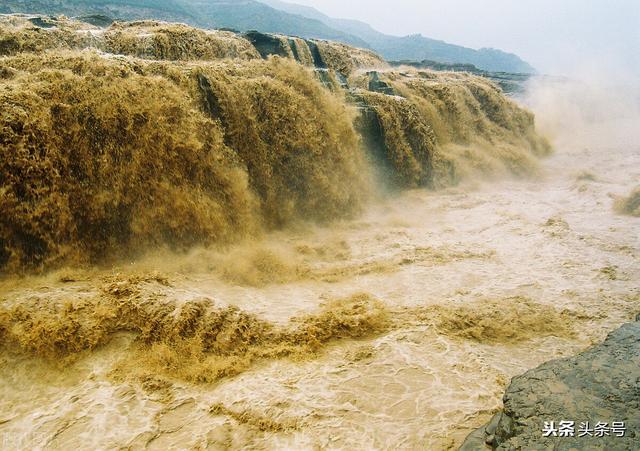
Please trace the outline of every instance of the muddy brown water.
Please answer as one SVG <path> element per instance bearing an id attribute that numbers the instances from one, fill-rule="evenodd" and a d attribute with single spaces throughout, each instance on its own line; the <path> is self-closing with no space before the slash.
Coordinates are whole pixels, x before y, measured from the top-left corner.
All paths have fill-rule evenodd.
<path id="1" fill-rule="evenodd" d="M 455 449 L 470 431 L 484 423 L 501 405 L 502 394 L 510 378 L 553 358 L 571 355 L 589 346 L 640 311 L 640 224 L 636 218 L 614 212 L 615 197 L 628 195 L 640 177 L 640 148 L 633 136 L 634 120 L 619 119 L 558 132 L 554 138 L 555 154 L 542 162 L 541 175 L 527 180 L 480 181 L 441 191 L 412 190 L 375 205 L 359 218 L 323 227 L 304 226 L 266 236 L 262 241 L 237 247 L 223 254 L 199 249 L 184 256 L 157 255 L 108 270 L 63 270 L 43 277 L 2 280 L 0 299 L 5 309 L 21 303 L 39 309 L 48 301 L 71 306 L 87 298 L 95 309 L 107 284 L 115 300 L 132 285 L 138 294 L 185 306 L 196 299 L 222 310 L 230 306 L 277 331 L 307 331 L 317 343 L 313 347 L 260 354 L 260 346 L 285 346 L 267 334 L 247 343 L 248 362 L 234 359 L 230 375 L 202 382 L 196 376 L 211 369 L 197 366 L 198 355 L 188 360 L 189 369 L 183 375 L 180 356 L 164 355 L 158 347 L 141 348 L 133 331 L 122 331 L 66 363 L 5 350 L 0 355 L 0 448 L 11 449 Z M 345 303 L 340 314 L 330 315 L 333 301 L 355 297 L 363 302 Z M 372 309 L 380 309 L 385 325 L 371 327 Z M 255 323 L 238 322 L 231 334 Z"/>

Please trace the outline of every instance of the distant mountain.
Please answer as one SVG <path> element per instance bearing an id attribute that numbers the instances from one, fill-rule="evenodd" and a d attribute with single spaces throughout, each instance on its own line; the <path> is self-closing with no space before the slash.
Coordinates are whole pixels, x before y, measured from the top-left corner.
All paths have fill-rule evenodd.
<path id="1" fill-rule="evenodd" d="M 201 21 L 200 26 L 228 27 L 242 31 L 251 30 L 256 30 L 264 32 L 279 33 L 307 38 L 316 38 L 340 41 L 358 47 L 369 48 L 367 42 L 351 34 L 334 29 L 319 20 L 285 12 L 271 7 L 261 2 L 250 0 L 234 0 L 228 1 L 216 0 L 210 1 L 184 0 L 180 2 L 191 9 L 194 15 Z"/>
<path id="2" fill-rule="evenodd" d="M 22 13 L 63 14 L 69 16 L 104 15 L 112 18 L 125 20 L 154 19 L 182 22 L 202 28 L 228 28 L 240 31 L 255 30 L 311 38 L 333 40 L 362 48 L 373 49 L 389 60 L 407 60 L 418 61 L 429 60 L 445 63 L 472 64 L 483 70 L 500 72 L 535 73 L 535 69 L 515 55 L 492 49 L 475 50 L 416 35 L 401 37 L 391 36 L 377 31 L 367 24 L 359 21 L 332 18 L 312 8 L 274 0 L 59 0 L 1 0 L 0 13 Z"/>
<path id="3" fill-rule="evenodd" d="M 387 35 L 376 30 L 366 23 L 354 20 L 332 18 L 311 7 L 284 2 L 280 0 L 259 0 L 268 5 L 285 12 L 317 20 L 335 29 L 358 37 L 367 42 L 371 48 L 379 53 L 388 60 L 406 60 L 419 61 L 428 60 L 450 64 L 471 64 L 483 70 L 497 72 L 527 73 L 531 74 L 536 72 L 533 67 L 516 55 L 495 49 L 485 48 L 478 50 L 451 44 L 438 40 L 427 38 L 419 34 L 402 37 Z"/>
<path id="4" fill-rule="evenodd" d="M 241 31 L 254 30 L 298 36 L 306 38 L 315 38 L 339 41 L 361 48 L 371 48 L 367 42 L 351 34 L 334 29 L 319 20 L 285 12 L 271 7 L 261 2 L 250 0 L 86 0 L 3 0 L 0 4 L 0 13 L 22 13 L 63 14 L 71 16 L 77 16 L 99 14 L 118 19 L 132 20 L 143 19 L 156 19 L 182 22 L 202 28 L 229 28 Z"/>

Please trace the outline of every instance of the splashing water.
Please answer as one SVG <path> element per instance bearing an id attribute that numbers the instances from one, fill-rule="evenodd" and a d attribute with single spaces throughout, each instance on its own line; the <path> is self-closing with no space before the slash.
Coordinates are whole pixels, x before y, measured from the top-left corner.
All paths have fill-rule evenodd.
<path id="1" fill-rule="evenodd" d="M 134 241 L 112 242 L 109 230 L 127 229 L 130 237 L 143 239 L 144 249 L 169 240 L 191 250 L 179 252 L 162 248 L 131 261 L 119 259 L 109 267 L 72 265 L 39 275 L 7 276 L 0 281 L 0 444 L 9 449 L 129 448 L 134 449 L 248 448 L 265 449 L 451 449 L 500 407 L 502 392 L 511 377 L 552 358 L 576 353 L 640 311 L 640 243 L 635 216 L 616 214 L 616 199 L 630 194 L 640 176 L 640 150 L 632 132 L 638 116 L 627 111 L 588 119 L 551 110 L 568 91 L 567 86 L 534 85 L 527 100 L 554 141 L 556 154 L 539 163 L 535 176 L 514 178 L 546 145 L 528 132 L 530 116 L 515 112 L 505 118 L 485 118 L 482 106 L 488 87 L 465 84 L 447 90 L 432 79 L 384 75 L 410 106 L 370 93 L 362 95 L 384 115 L 436 117 L 461 98 L 469 100 L 453 117 L 480 118 L 475 123 L 430 123 L 395 129 L 393 117 L 382 117 L 382 126 L 393 131 L 388 146 L 409 187 L 419 186 L 424 167 L 410 162 L 415 150 L 442 145 L 440 157 L 459 168 L 460 184 L 437 191 L 410 189 L 367 203 L 371 180 L 349 121 L 353 114 L 338 97 L 322 90 L 299 66 L 278 60 L 220 64 L 217 68 L 190 66 L 189 76 L 171 63 L 104 62 L 100 56 L 52 53 L 42 74 L 34 57 L 16 56 L 2 95 L 18 106 L 2 123 L 31 127 L 30 143 L 45 143 L 40 133 L 54 129 L 54 151 L 81 117 L 105 132 L 95 136 L 78 133 L 77 150 L 92 148 L 81 140 L 100 136 L 108 143 L 116 139 L 104 124 L 131 119 L 130 129 L 151 134 L 135 144 L 140 149 L 171 149 L 179 143 L 188 168 L 165 152 L 152 161 L 172 174 L 172 180 L 157 179 L 156 166 L 125 166 L 110 153 L 119 178 L 133 177 L 137 203 L 125 204 L 151 221 L 112 224 L 113 229 L 75 230 L 76 237 L 94 236 L 99 247 L 79 247 L 89 254 L 128 247 Z M 93 80 L 81 73 L 126 71 L 119 85 L 132 113 L 101 111 L 99 100 L 115 92 L 109 81 L 84 92 Z M 145 202 L 145 193 L 204 204 L 196 216 L 173 222 L 181 203 L 157 212 Z M 33 197 L 64 212 L 76 205 L 57 193 L 82 193 L 81 184 L 59 191 L 56 178 L 44 197 Z M 78 224 L 110 223 L 112 199 L 96 193 L 94 206 Z M 51 232 L 69 216 L 35 208 L 23 213 Z M 242 234 L 221 247 L 198 247 L 208 240 L 190 242 L 193 236 L 214 236 Z M 49 100 L 66 127 L 50 123 L 35 94 Z M 112 182 L 111 176 L 65 162 L 65 170 Z M 442 89 L 442 112 L 429 111 L 423 99 Z M 71 93 L 91 115 L 65 115 Z M 53 254 L 62 265 L 92 258 L 68 258 L 69 247 L 61 246 Z M 218 103 L 197 97 L 214 115 L 194 109 L 194 96 L 213 92 Z M 293 151 L 308 142 L 322 166 Z M 287 112 L 267 123 L 259 119 L 261 108 Z M 150 92 L 169 101 L 171 109 L 142 101 Z M 516 128 L 532 152 L 526 153 L 505 130 Z M 503 157 L 497 157 L 490 137 L 502 132 Z M 70 86 L 67 94 L 50 91 L 61 80 Z M 289 198 L 296 183 L 304 185 L 304 196 Z M 496 123 L 509 118 L 519 123 L 493 129 Z M 559 129 L 552 113 L 571 121 Z M 167 234 L 144 227 L 162 222 Z M 202 163 L 218 185 L 208 186 Z M 137 77 L 147 77 L 144 91 L 136 85 Z M 269 136 L 265 126 L 288 132 Z M 213 146 L 214 151 L 202 162 L 202 150 Z M 591 99 L 584 86 L 572 92 Z M 294 123 L 309 114 L 318 121 Z M 151 142 L 164 127 L 162 143 Z M 41 112 L 29 123 L 26 112 Z M 55 232 L 46 238 L 59 245 Z M 303 89 L 307 100 L 293 96 Z M 509 171 L 492 170 L 513 164 Z"/>

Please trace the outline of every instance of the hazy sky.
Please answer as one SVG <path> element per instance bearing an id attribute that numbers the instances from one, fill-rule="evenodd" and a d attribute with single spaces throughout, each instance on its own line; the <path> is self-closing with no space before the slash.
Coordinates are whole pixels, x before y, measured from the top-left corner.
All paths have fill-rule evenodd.
<path id="1" fill-rule="evenodd" d="M 596 67 L 603 62 L 621 68 L 631 69 L 640 74 L 640 0 L 286 0 L 292 3 L 309 5 L 333 17 L 359 19 L 388 34 L 401 35 L 420 33 L 426 36 L 474 48 L 493 47 L 518 54 L 543 72 L 571 74 L 589 67 Z"/>

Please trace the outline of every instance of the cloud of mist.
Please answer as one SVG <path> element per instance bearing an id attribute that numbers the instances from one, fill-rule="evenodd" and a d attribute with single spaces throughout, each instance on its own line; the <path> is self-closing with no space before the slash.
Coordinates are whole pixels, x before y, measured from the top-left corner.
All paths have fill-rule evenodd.
<path id="1" fill-rule="evenodd" d="M 385 0 L 353 0 L 346 2 L 339 0 L 287 0 L 293 3 L 306 4 L 332 16 L 363 20 L 383 32 L 395 35 L 404 35 L 420 33 L 426 36 L 473 48 L 492 47 L 515 53 L 534 65 L 543 73 L 573 75 L 584 69 L 584 61 L 590 61 L 602 66 L 611 66 L 640 74 L 640 60 L 637 56 L 640 46 L 640 0 L 524 0 L 520 1 L 504 0 L 400 0 L 392 2 Z"/>
<path id="2" fill-rule="evenodd" d="M 566 143 L 596 144 L 587 142 L 594 139 L 612 146 L 622 143 L 628 143 L 637 133 L 637 125 L 640 121 L 640 82 L 625 72 L 616 72 L 610 73 L 604 70 L 584 72 L 581 77 L 534 77 L 529 81 L 523 102 L 535 113 L 537 128 L 552 141 Z"/>

